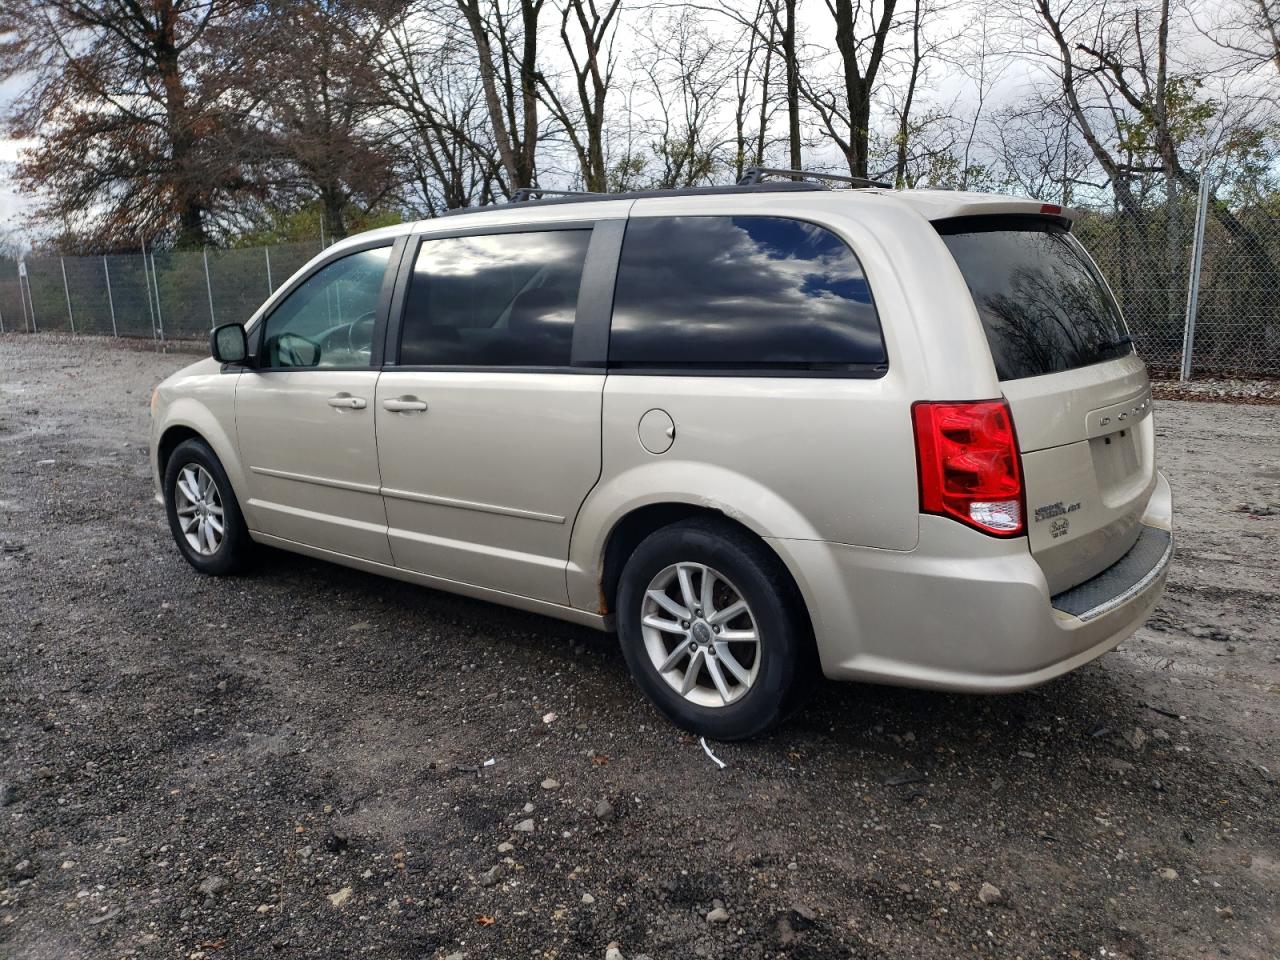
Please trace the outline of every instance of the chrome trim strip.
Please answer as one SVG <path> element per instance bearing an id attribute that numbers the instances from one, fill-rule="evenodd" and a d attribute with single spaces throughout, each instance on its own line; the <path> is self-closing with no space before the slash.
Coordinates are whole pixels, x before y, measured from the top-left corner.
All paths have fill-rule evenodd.
<path id="1" fill-rule="evenodd" d="M 274 478 L 289 480 L 356 492 L 368 493 L 376 495 L 380 493 L 380 489 L 377 485 L 352 482 L 314 476 L 255 466 L 250 466 L 250 471 L 257 474 Z"/>
<path id="2" fill-rule="evenodd" d="M 1105 614 L 1123 605 L 1145 590 L 1153 581 L 1165 571 L 1171 562 L 1174 552 L 1174 541 L 1172 535 L 1164 553 L 1152 569 L 1139 580 L 1121 593 L 1084 612 L 1077 617 L 1081 622 L 1087 622 Z"/>
<path id="3" fill-rule="evenodd" d="M 557 524 L 564 524 L 565 517 L 557 515 L 491 504 L 463 500 L 383 487 L 381 491 L 383 496 L 396 499 L 488 513 Z"/>

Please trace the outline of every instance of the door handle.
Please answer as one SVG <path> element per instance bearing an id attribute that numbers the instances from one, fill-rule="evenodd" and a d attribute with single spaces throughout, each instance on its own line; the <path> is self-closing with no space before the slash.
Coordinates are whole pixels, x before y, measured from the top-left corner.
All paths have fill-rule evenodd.
<path id="1" fill-rule="evenodd" d="M 353 396 L 347 393 L 340 393 L 327 399 L 327 402 L 330 407 L 352 409 L 364 409 L 367 405 L 367 401 L 363 398 Z"/>
<path id="2" fill-rule="evenodd" d="M 383 400 L 383 408 L 388 411 L 402 413 L 427 411 L 428 407 L 427 403 L 411 396 L 398 397 Z"/>

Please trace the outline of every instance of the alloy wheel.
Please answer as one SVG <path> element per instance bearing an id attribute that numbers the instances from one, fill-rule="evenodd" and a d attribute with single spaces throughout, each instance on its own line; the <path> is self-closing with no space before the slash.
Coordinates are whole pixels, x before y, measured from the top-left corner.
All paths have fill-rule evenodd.
<path id="1" fill-rule="evenodd" d="M 643 640 L 652 664 L 662 678 L 685 699 L 702 707 L 722 707 L 740 700 L 749 691 L 758 674 L 762 660 L 759 633 L 754 616 L 742 594 L 725 575 L 702 563 L 682 562 L 665 567 L 653 578 L 644 594 L 640 612 Z"/>
<path id="2" fill-rule="evenodd" d="M 180 470 L 175 483 L 175 507 L 180 527 L 189 546 L 199 555 L 210 556 L 217 552 L 224 539 L 224 512 L 221 496 L 216 483 L 208 471 L 198 463 L 189 463 Z"/>

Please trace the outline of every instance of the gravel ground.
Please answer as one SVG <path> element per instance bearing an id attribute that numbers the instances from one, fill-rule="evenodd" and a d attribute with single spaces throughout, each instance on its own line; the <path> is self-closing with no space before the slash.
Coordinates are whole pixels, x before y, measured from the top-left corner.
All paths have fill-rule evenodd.
<path id="1" fill-rule="evenodd" d="M 1273 407 L 1161 402 L 1161 460 L 1174 486 L 1180 549 L 1167 594 L 1151 622 L 1115 654 L 1031 693 L 987 698 L 828 683 L 795 721 L 762 742 L 712 745 L 726 770 L 640 701 L 612 637 L 276 552 L 265 552 L 254 576 L 217 580 L 198 576 L 179 559 L 151 493 L 145 446 L 150 386 L 191 358 L 133 351 L 102 341 L 11 335 L 0 340 L 0 958 L 173 957 L 604 958 L 612 942 L 625 958 L 1277 957 L 1280 953 L 1280 601 L 1275 570 L 1280 529 L 1280 415 Z"/>
<path id="2" fill-rule="evenodd" d="M 1198 378 L 1186 383 L 1175 380 L 1154 381 L 1153 394 L 1158 399 L 1210 401 L 1233 403 L 1260 404 L 1280 404 L 1280 380 L 1267 380 L 1220 378 Z"/>

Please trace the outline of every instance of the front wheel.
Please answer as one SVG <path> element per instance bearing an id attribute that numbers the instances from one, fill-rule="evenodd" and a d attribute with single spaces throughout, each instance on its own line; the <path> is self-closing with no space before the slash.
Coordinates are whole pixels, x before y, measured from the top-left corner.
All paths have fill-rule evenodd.
<path id="1" fill-rule="evenodd" d="M 197 570 L 212 575 L 227 575 L 242 569 L 247 560 L 252 544 L 230 483 L 219 461 L 207 444 L 197 438 L 180 443 L 167 462 L 164 480 L 165 507 L 172 535 L 183 557 Z"/>
<path id="2" fill-rule="evenodd" d="M 758 539 L 729 523 L 695 519 L 658 530 L 640 544 L 622 570 L 616 613 L 620 638 L 632 675 L 649 699 L 676 724 L 700 734 L 725 741 L 757 736 L 782 720 L 797 706 L 812 674 L 812 644 L 800 598 L 778 559 Z"/>

